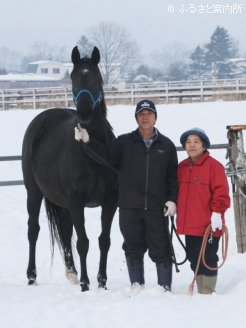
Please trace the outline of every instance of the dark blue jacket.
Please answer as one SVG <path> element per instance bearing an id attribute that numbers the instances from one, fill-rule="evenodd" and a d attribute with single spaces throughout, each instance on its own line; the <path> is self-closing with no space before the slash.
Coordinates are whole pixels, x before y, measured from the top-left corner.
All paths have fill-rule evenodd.
<path id="1" fill-rule="evenodd" d="M 125 208 L 146 209 L 163 209 L 164 205 L 167 201 L 171 201 L 176 202 L 178 189 L 177 178 L 177 165 L 178 165 L 176 149 L 172 141 L 163 135 L 158 131 L 157 136 L 148 150 L 138 130 L 138 129 L 130 133 L 122 135 L 115 139 L 109 146 L 106 151 L 106 157 L 108 162 L 117 167 L 119 171 L 119 207 Z"/>

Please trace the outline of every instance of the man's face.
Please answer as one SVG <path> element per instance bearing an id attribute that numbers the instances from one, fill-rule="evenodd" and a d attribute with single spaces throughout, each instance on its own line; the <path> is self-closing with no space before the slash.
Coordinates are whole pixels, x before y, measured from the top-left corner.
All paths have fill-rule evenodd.
<path id="1" fill-rule="evenodd" d="M 155 113 L 147 109 L 144 109 L 137 114 L 136 119 L 138 124 L 141 129 L 149 129 L 154 127 L 156 120 L 156 118 Z"/>

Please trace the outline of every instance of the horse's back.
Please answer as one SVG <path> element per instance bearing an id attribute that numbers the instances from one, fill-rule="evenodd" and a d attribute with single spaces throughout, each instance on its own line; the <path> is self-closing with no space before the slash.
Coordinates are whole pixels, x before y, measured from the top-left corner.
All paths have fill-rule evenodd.
<path id="1" fill-rule="evenodd" d="M 24 145 L 26 141 L 30 142 L 35 140 L 44 130 L 44 129 L 51 128 L 56 125 L 65 120 L 71 119 L 71 117 L 75 117 L 76 113 L 76 111 L 72 109 L 66 108 L 51 108 L 42 112 L 35 117 L 30 123 L 27 128 L 24 138 Z"/>
<path id="2" fill-rule="evenodd" d="M 33 180 L 32 171 L 33 166 L 33 162 L 40 146 L 45 142 L 50 146 L 46 148 L 49 148 L 51 152 L 53 146 L 52 139 L 52 132 L 58 130 L 61 125 L 74 120 L 76 114 L 75 110 L 67 108 L 52 108 L 42 112 L 35 117 L 30 123 L 27 128 L 23 139 L 22 150 L 22 168 L 23 172 L 24 182 L 27 187 L 28 181 Z"/>

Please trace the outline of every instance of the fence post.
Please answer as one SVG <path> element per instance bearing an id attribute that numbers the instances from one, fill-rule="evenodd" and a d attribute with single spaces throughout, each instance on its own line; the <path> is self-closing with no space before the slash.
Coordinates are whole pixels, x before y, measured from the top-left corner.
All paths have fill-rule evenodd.
<path id="1" fill-rule="evenodd" d="M 166 82 L 165 85 L 165 91 L 166 99 L 166 103 L 167 105 L 169 101 L 168 100 L 168 82 Z"/>
<path id="2" fill-rule="evenodd" d="M 68 107 L 68 88 L 64 88 L 65 98 L 65 107 Z"/>
<path id="3" fill-rule="evenodd" d="M 131 85 L 131 104 L 134 105 L 135 103 L 134 90 L 135 86 L 133 82 Z"/>
<path id="4" fill-rule="evenodd" d="M 204 86 L 203 88 L 204 82 L 202 79 L 201 81 L 200 88 L 201 86 L 200 92 L 201 96 L 200 97 L 200 102 L 203 102 L 204 100 L 204 92 L 203 94 L 204 90 Z"/>
<path id="5" fill-rule="evenodd" d="M 36 89 L 33 89 L 33 108 L 35 111 L 37 107 L 36 106 Z"/>
<path id="6" fill-rule="evenodd" d="M 227 126 L 228 132 L 228 138 L 230 147 L 228 148 L 227 158 L 229 158 L 229 166 L 230 170 L 228 175 L 231 176 L 232 187 L 234 208 L 235 222 L 236 234 L 237 248 L 239 253 L 243 253 L 246 252 L 246 159 L 244 151 L 243 135 L 242 130 L 246 130 L 246 125 L 233 125 Z"/>
<path id="7" fill-rule="evenodd" d="M 2 108 L 3 110 L 7 110 L 7 108 L 5 108 L 5 90 L 2 90 Z"/>
<path id="8" fill-rule="evenodd" d="M 239 79 L 237 79 L 236 82 L 236 87 L 237 101 L 241 100 L 240 99 L 239 88 Z"/>
<path id="9" fill-rule="evenodd" d="M 3 103 L 4 105 L 3 98 L 3 91 L 5 90 L 0 90 L 1 94 L 1 100 L 2 106 L 1 104 L 2 108 L 0 108 L 0 109 L 4 110 L 4 106 Z"/>

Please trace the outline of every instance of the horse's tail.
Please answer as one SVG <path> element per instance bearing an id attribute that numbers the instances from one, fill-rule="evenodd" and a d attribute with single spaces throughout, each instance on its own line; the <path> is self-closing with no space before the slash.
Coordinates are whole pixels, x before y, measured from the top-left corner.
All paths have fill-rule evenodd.
<path id="1" fill-rule="evenodd" d="M 54 248 L 55 240 L 57 244 L 62 255 L 64 255 L 64 245 L 61 237 L 62 225 L 61 227 L 62 222 L 61 218 L 63 209 L 50 201 L 45 197 L 44 199 L 45 201 L 45 206 L 48 219 L 50 234 L 50 241 L 51 247 L 52 259 L 53 261 L 54 253 Z"/>

